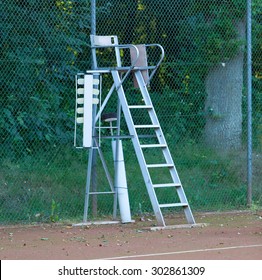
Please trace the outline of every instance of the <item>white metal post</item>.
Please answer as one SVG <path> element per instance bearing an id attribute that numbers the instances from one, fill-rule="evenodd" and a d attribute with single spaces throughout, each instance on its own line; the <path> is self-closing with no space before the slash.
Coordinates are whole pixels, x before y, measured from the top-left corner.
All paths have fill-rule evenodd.
<path id="1" fill-rule="evenodd" d="M 112 147 L 114 159 L 115 173 L 115 191 L 117 192 L 119 207 L 121 219 L 122 223 L 127 223 L 131 222 L 131 216 L 129 200 L 127 183 L 125 167 L 123 151 L 122 142 L 122 141 L 118 139 L 116 140 L 112 140 Z"/>

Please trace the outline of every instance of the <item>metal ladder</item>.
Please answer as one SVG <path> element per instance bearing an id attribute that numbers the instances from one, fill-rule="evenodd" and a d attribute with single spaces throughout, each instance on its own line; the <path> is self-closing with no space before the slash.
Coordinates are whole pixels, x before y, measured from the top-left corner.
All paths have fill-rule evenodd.
<path id="1" fill-rule="evenodd" d="M 166 225 L 162 212 L 162 208 L 182 207 L 184 211 L 188 224 L 195 224 L 195 220 L 192 213 L 183 188 L 176 169 L 170 152 L 155 111 L 145 82 L 141 70 L 137 69 L 133 69 L 138 85 L 144 101 L 144 105 L 129 105 L 126 98 L 123 86 L 123 82 L 117 70 L 111 70 L 115 86 L 122 109 L 130 135 L 133 135 L 132 140 L 135 151 L 142 173 L 156 218 L 159 226 L 165 227 Z M 172 179 L 170 183 L 153 184 L 149 170 L 154 168 L 168 168 Z M 166 203 L 160 204 L 156 191 L 157 188 L 174 188 L 178 194 L 179 202 L 171 203 Z M 147 163 L 144 155 L 144 149 L 161 149 L 163 155 L 166 163 L 150 164 Z M 145 110 L 148 112 L 151 122 L 151 124 L 138 125 L 134 124 L 133 118 L 131 113 L 133 109 Z M 158 142 L 157 144 L 141 144 L 138 132 L 139 129 L 153 129 Z"/>

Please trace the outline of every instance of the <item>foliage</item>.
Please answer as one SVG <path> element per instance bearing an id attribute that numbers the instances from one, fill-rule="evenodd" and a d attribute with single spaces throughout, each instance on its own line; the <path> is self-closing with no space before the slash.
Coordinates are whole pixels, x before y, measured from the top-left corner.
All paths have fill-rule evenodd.
<path id="1" fill-rule="evenodd" d="M 253 20 L 252 24 L 253 28 L 253 42 L 252 55 L 254 59 L 252 64 L 253 72 L 253 109 L 255 113 L 253 118 L 254 140 L 255 138 L 254 144 L 261 152 L 262 148 L 262 5 L 261 1 L 257 1 L 253 1 L 252 12 L 253 10 Z"/>
<path id="2" fill-rule="evenodd" d="M 3 148 L 2 152 L 7 151 L 10 156 L 29 152 L 33 144 L 41 143 L 41 145 L 51 142 L 58 138 L 63 142 L 68 142 L 72 138 L 67 134 L 68 127 L 72 127 L 72 111 L 73 105 L 72 92 L 67 89 L 72 86 L 73 75 L 77 72 L 76 63 L 79 55 L 87 46 L 87 31 L 89 27 L 88 8 L 85 1 L 74 0 L 70 1 L 49 1 L 44 4 L 40 1 L 25 0 L 21 1 L 12 0 L 1 3 L 1 16 L 2 20 L 0 24 L 1 33 L 0 42 L 1 49 L 0 56 L 1 64 L 0 68 L 1 74 L 0 80 L 1 86 L 0 104 L 3 109 L 0 118 L 0 143 Z"/>
<path id="3" fill-rule="evenodd" d="M 8 155 L 14 157 L 32 152 L 32 146 L 37 147 L 36 143 L 43 145 L 50 143 L 70 143 L 72 139 L 73 122 L 74 94 L 73 76 L 78 70 L 87 68 L 90 64 L 88 45 L 89 24 L 90 20 L 89 2 L 81 0 L 68 1 L 53 0 L 44 5 L 30 0 L 19 1 L 11 0 L 2 4 L 1 15 L 4 20 L 1 23 L 1 74 L 0 80 L 2 85 L 0 101 L 3 109 L 0 117 L 2 154 L 8 150 Z M 152 90 L 161 92 L 167 96 L 159 98 L 164 101 L 168 100 L 172 115 L 178 116 L 178 126 L 191 123 L 191 127 L 184 126 L 179 137 L 183 136 L 183 130 L 200 136 L 202 130 L 204 118 L 203 109 L 205 97 L 204 78 L 210 66 L 219 61 L 225 61 L 234 55 L 242 42 L 238 41 L 235 25 L 236 19 L 243 19 L 245 10 L 244 1 L 240 0 L 220 1 L 216 0 L 198 1 L 187 0 L 182 2 L 177 0 L 172 3 L 176 9 L 170 9 L 170 1 L 164 0 L 144 0 L 134 1 L 104 0 L 99 2 L 97 12 L 97 34 L 117 34 L 121 43 L 150 43 L 157 42 L 163 45 L 166 51 L 165 61 L 153 83 Z M 162 91 L 153 85 L 158 83 L 162 84 Z M 166 108 L 162 107 L 165 111 L 158 111 L 159 115 L 165 116 Z M 260 12 L 257 8 L 256 19 L 259 23 Z M 260 63 L 255 69 L 259 76 Z M 119 23 L 119 17 L 123 22 L 124 30 Z M 256 41 L 258 53 L 260 43 Z M 258 23 L 256 33 L 260 34 Z"/>
<path id="4" fill-rule="evenodd" d="M 57 222 L 59 219 L 59 211 L 60 205 L 61 204 L 57 203 L 56 202 L 53 198 L 52 201 L 51 206 L 51 210 L 50 221 L 53 222 Z"/>

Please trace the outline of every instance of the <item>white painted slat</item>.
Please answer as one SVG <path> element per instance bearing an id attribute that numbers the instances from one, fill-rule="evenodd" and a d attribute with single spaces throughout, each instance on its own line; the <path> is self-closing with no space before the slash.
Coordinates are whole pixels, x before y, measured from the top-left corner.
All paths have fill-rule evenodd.
<path id="1" fill-rule="evenodd" d="M 80 107 L 78 108 L 77 109 L 77 113 L 79 114 L 83 114 L 84 112 L 84 107 Z"/>
<path id="2" fill-rule="evenodd" d="M 77 101 L 78 104 L 84 104 L 84 98 L 78 98 Z"/>
<path id="3" fill-rule="evenodd" d="M 78 85 L 84 85 L 84 79 L 80 78 L 78 79 L 77 80 Z"/>
<path id="4" fill-rule="evenodd" d="M 100 93 L 98 89 L 93 89 L 93 94 L 95 95 L 99 95 L 99 93 Z"/>
<path id="5" fill-rule="evenodd" d="M 100 82 L 99 79 L 93 79 L 93 85 L 99 85 Z"/>
<path id="6" fill-rule="evenodd" d="M 77 94 L 84 94 L 84 88 L 78 88 L 77 90 Z"/>
<path id="7" fill-rule="evenodd" d="M 93 98 L 92 101 L 93 104 L 98 104 L 99 103 L 99 99 L 97 98 Z"/>
<path id="8" fill-rule="evenodd" d="M 82 117 L 78 117 L 76 120 L 78 124 L 84 123 L 84 118 Z"/>

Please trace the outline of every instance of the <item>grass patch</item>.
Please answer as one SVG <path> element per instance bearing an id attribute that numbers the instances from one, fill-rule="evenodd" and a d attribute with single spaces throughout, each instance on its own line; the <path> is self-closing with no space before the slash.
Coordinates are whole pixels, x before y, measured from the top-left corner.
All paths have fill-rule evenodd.
<path id="1" fill-rule="evenodd" d="M 41 151 L 33 156 L 29 156 L 14 162 L 7 159 L 2 160 L 0 170 L 0 224 L 19 222 L 55 222 L 60 220 L 77 219 L 82 220 L 86 179 L 87 157 L 87 151 L 61 147 L 45 151 Z M 246 204 L 246 183 L 244 154 L 239 153 L 226 156 L 217 154 L 196 143 L 188 143 L 170 148 L 182 183 L 191 206 L 193 210 L 223 210 L 244 208 Z M 136 215 L 142 212 L 153 212 L 141 173 L 132 145 L 129 141 L 124 141 L 124 151 L 130 202 L 132 214 Z M 98 197 L 98 216 L 111 214 L 113 207 L 113 195 L 103 195 Z M 262 192 L 260 184 L 261 180 L 261 172 L 256 172 L 254 179 L 254 203 L 259 207 L 262 203 Z M 110 190 L 100 162 L 98 159 L 97 166 L 97 185 L 100 190 Z M 169 189 L 159 194 L 162 203 L 169 202 L 170 197 L 177 198 L 173 190 Z M 169 174 L 162 172 L 153 175 L 159 182 L 170 182 Z M 111 150 L 109 145 L 104 155 L 108 159 L 111 175 L 113 175 L 113 168 Z M 149 153 L 145 156 L 152 162 L 158 162 L 160 156 L 156 153 Z M 261 161 L 256 160 L 254 170 L 260 170 Z"/>

